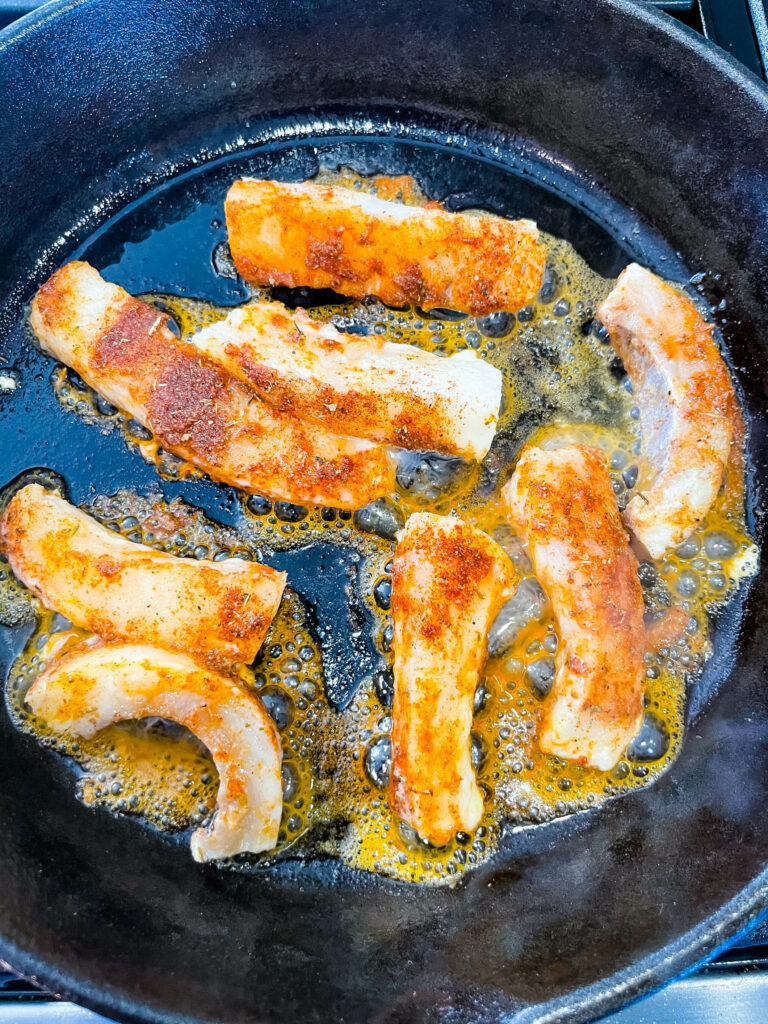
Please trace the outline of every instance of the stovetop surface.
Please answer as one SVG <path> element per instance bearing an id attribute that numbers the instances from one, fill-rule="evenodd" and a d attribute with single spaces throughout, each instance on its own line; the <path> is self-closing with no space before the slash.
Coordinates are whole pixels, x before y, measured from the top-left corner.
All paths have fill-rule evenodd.
<path id="1" fill-rule="evenodd" d="M 767 916 L 707 965 L 675 981 L 663 989 L 603 1019 L 603 1024 L 724 1024 L 761 1024 L 768 1019 L 768 911 Z M 768 80 L 768 0 L 638 0 L 662 8 L 730 53 L 759 77 Z M 0 1024 L 111 1024 L 105 1018 L 72 1003 L 63 1002 L 13 973 L 9 966 L 0 961 Z M 0 29 L 43 4 L 34 0 L 0 0 Z"/>

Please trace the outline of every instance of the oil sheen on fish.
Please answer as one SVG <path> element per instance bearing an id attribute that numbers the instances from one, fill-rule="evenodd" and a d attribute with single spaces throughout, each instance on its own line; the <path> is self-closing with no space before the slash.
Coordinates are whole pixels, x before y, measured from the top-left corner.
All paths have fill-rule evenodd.
<path id="1" fill-rule="evenodd" d="M 598 316 L 609 332 L 612 344 L 622 359 L 633 388 L 641 416 L 644 452 L 653 473 L 652 482 L 633 496 L 623 514 L 626 524 L 654 559 L 662 556 L 667 549 L 681 543 L 706 515 L 718 494 L 731 451 L 738 408 L 728 371 L 712 336 L 713 325 L 706 323 L 694 305 L 653 273 L 633 263 L 622 272 L 616 286 L 598 309 Z"/>
<path id="2" fill-rule="evenodd" d="M 458 831 L 473 831 L 483 812 L 483 798 L 471 762 L 470 739 L 474 697 L 486 652 L 487 631 L 514 576 L 509 557 L 491 538 L 477 528 L 454 517 L 419 512 L 411 516 L 398 536 L 392 571 L 394 686 L 391 777 L 389 797 L 392 810 L 432 844 L 443 845 Z"/>
<path id="3" fill-rule="evenodd" d="M 644 606 L 635 557 L 629 545 L 614 494 L 604 454 L 598 449 L 572 444 L 552 451 L 530 446 L 523 451 L 512 478 L 502 492 L 512 524 L 527 541 L 536 576 L 550 599 L 559 636 L 555 679 L 542 716 L 539 740 L 542 751 L 606 771 L 615 765 L 640 726 L 643 712 L 646 636 L 643 618 Z"/>
<path id="4" fill-rule="evenodd" d="M 381 340 L 378 336 L 359 337 L 340 333 L 332 324 L 315 321 L 300 309 L 293 312 L 277 301 L 245 304 L 193 336 L 194 345 L 213 362 L 241 380 L 273 408 L 322 423 L 337 432 L 411 449 L 433 450 L 480 460 L 488 451 L 495 432 L 502 392 L 502 374 L 469 348 L 447 359 L 414 346 Z"/>
<path id="5" fill-rule="evenodd" d="M 216 812 L 211 827 L 197 829 L 191 837 L 192 854 L 198 862 L 271 849 L 276 845 L 282 809 L 281 766 L 282 755 L 279 735 L 272 719 L 257 696 L 226 675 L 201 667 L 186 655 L 143 644 L 86 642 L 46 668 L 33 684 L 25 698 L 32 711 L 56 731 L 65 731 L 86 738 L 114 722 L 157 716 L 184 725 L 207 746 L 220 778 Z"/>
<path id="6" fill-rule="evenodd" d="M 105 280 L 85 262 L 71 262 L 54 274 L 33 299 L 30 322 L 44 350 L 74 369 L 96 391 L 151 430 L 165 448 L 197 466 L 214 479 L 271 498 L 355 509 L 392 490 L 395 470 L 385 449 L 363 440 L 340 436 L 319 425 L 304 421 L 263 404 L 252 390 L 204 357 L 194 346 L 175 337 L 162 313 Z"/>
<path id="7" fill-rule="evenodd" d="M 16 576 L 50 608 L 66 616 L 71 622 L 108 640 L 140 641 L 187 652 L 201 660 L 252 662 L 280 605 L 287 574 L 255 562 L 232 558 L 216 562 L 180 557 L 125 540 L 58 496 L 33 483 L 14 494 L 0 518 L 0 544 Z"/>
<path id="8" fill-rule="evenodd" d="M 546 252 L 533 221 L 513 221 L 486 214 L 449 213 L 433 202 L 424 207 L 409 206 L 339 186 L 244 179 L 234 182 L 226 196 L 225 208 L 230 247 L 237 271 L 253 284 L 330 288 L 357 299 L 373 294 L 392 306 L 414 303 L 423 308 L 448 307 L 479 316 L 502 310 L 515 312 L 534 299 L 542 283 Z"/>

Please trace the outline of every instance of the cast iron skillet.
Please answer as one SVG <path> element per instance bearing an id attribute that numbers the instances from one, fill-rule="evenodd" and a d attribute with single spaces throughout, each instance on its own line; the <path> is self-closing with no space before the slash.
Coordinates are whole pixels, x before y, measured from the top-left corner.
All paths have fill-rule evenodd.
<path id="1" fill-rule="evenodd" d="M 749 411 L 752 511 L 767 452 L 764 383 L 768 354 L 768 95 L 755 79 L 665 18 L 620 0 L 262 0 L 100 0 L 68 0 L 26 19 L 0 38 L 0 286 L 4 357 L 21 373 L 22 387 L 0 404 L 1 484 L 34 465 L 63 473 L 74 501 L 124 485 L 147 488 L 155 476 L 116 434 L 105 436 L 59 408 L 50 390 L 50 363 L 31 350 L 19 324 L 23 303 L 56 265 L 79 252 L 131 290 L 165 287 L 235 303 L 243 294 L 238 283 L 215 276 L 209 256 L 222 235 L 221 200 L 227 181 L 241 171 L 303 178 L 321 163 L 348 161 L 365 170 L 411 171 L 453 208 L 484 204 L 505 214 L 535 216 L 545 229 L 568 236 L 602 273 L 614 273 L 632 256 L 677 279 L 705 271 L 704 290 L 717 313 Z M 680 760 L 656 785 L 593 812 L 508 833 L 497 855 L 451 890 L 409 887 L 353 872 L 329 861 L 236 872 L 193 864 L 184 838 L 161 837 L 135 822 L 86 809 L 73 798 L 73 768 L 0 720 L 0 953 L 10 964 L 55 991 L 124 1020 L 253 1022 L 586 1021 L 672 978 L 729 941 L 768 898 L 768 698 L 764 683 L 768 638 L 765 573 L 719 626 L 716 653 L 690 700 L 692 722 Z M 226 487 L 164 484 L 225 521 L 237 515 Z M 315 597 L 312 552 L 282 561 L 309 602 Z M 4 669 L 22 638 L 3 632 Z"/>

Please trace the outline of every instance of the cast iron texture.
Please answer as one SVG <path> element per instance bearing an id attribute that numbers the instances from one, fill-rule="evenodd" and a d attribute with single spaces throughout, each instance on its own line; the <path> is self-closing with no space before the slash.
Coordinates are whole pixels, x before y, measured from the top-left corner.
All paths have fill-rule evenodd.
<path id="1" fill-rule="evenodd" d="M 279 162 L 309 137 L 328 147 L 401 139 L 402 152 L 434 153 L 448 193 L 476 173 L 477 193 L 462 184 L 456 204 L 487 196 L 487 175 L 516 170 L 508 200 L 570 237 L 608 271 L 617 256 L 600 223 L 623 251 L 669 274 L 717 270 L 706 282 L 712 302 L 727 301 L 719 316 L 751 417 L 752 505 L 766 461 L 765 389 L 768 269 L 767 93 L 734 64 L 660 16 L 611 0 L 421 0 L 267 0 L 257 5 L 243 1 L 75 0 L 25 20 L 0 39 L 0 183 L 0 284 L 4 355 L 21 370 L 24 385 L 0 412 L 4 481 L 26 467 L 43 464 L 66 475 L 74 499 L 124 484 L 145 488 L 152 474 L 138 458 L 56 407 L 47 381 L 48 364 L 30 350 L 18 322 L 23 303 L 54 266 L 76 251 L 99 251 L 94 232 L 110 215 L 169 178 L 236 154 Z M 497 856 L 452 890 L 404 887 L 320 861 L 238 873 L 194 865 L 184 844 L 76 803 L 70 766 L 0 721 L 0 955 L 52 989 L 124 1020 L 413 1024 L 418 1021 L 585 1021 L 665 981 L 728 941 L 768 897 L 768 696 L 765 690 L 767 595 L 764 574 L 748 596 L 740 626 L 736 607 L 719 630 L 717 653 L 694 700 L 699 710 L 678 763 L 658 784 L 590 814 L 510 832 Z M 233 505 L 226 490 L 199 483 L 180 492 L 225 519 Z M 169 280 L 198 274 L 178 247 L 168 253 Z M 114 279 L 143 279 L 121 259 L 114 264 Z M 145 286 L 159 286 L 160 270 L 144 273 Z M 5 632 L 9 653 L 19 638 Z"/>

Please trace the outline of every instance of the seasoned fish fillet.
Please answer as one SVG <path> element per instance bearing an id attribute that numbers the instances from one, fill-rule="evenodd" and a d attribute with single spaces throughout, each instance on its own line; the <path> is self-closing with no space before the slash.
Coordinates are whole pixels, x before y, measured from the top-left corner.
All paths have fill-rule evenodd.
<path id="1" fill-rule="evenodd" d="M 514 312 L 534 299 L 541 285 L 546 255 L 532 221 L 510 221 L 499 217 L 446 212 L 434 203 L 424 207 L 408 206 L 342 187 L 245 179 L 234 182 L 226 196 L 225 208 L 230 248 L 238 271 L 245 279 L 256 284 L 332 288 L 356 299 L 374 294 L 390 305 L 416 304 L 424 308 L 449 307 L 479 316 L 503 310 Z"/>
<path id="2" fill-rule="evenodd" d="M 669 548 L 682 542 L 707 513 L 719 491 L 730 453 L 738 411 L 729 374 L 712 335 L 713 326 L 705 322 L 691 301 L 683 297 L 654 274 L 634 263 L 622 272 L 615 287 L 597 311 L 631 380 L 641 416 L 644 452 L 654 474 L 652 484 L 633 496 L 623 514 L 626 524 L 654 559 L 659 557 Z"/>
<path id="3" fill-rule="evenodd" d="M 184 654 L 169 652 L 154 646 L 135 643 L 103 644 L 85 643 L 46 668 L 30 688 L 26 700 L 29 707 L 53 729 L 88 738 L 102 728 L 119 721 L 157 716 L 186 726 L 208 748 L 220 776 L 216 813 L 211 827 L 197 829 L 190 840 L 194 859 L 203 861 L 272 849 L 276 845 L 282 809 L 281 744 L 277 729 L 259 699 L 230 677 L 199 666 Z"/>
<path id="4" fill-rule="evenodd" d="M 392 572 L 394 687 L 391 778 L 388 797 L 393 811 L 434 845 L 443 845 L 458 831 L 472 831 L 480 821 L 484 802 L 471 763 L 470 742 L 474 695 L 486 653 L 486 633 L 499 608 L 505 590 L 513 581 L 512 565 L 503 550 L 483 532 L 459 519 L 427 513 L 412 514 L 398 537 Z"/>
<path id="5" fill-rule="evenodd" d="M 555 680 L 542 717 L 539 741 L 542 751 L 604 770 L 611 770 L 640 726 L 643 712 L 646 638 L 643 619 L 644 607 L 635 558 L 621 520 L 603 452 L 586 446 L 572 445 L 551 451 L 533 447 L 524 449 L 513 476 L 502 492 L 513 525 L 527 540 L 536 575 L 550 599 L 560 640 Z"/>
<path id="6" fill-rule="evenodd" d="M 33 299 L 30 322 L 43 348 L 78 372 L 99 393 L 150 429 L 165 448 L 196 465 L 216 480 L 277 499 L 324 504 L 349 509 L 360 507 L 393 488 L 394 471 L 385 449 L 362 440 L 342 437 L 263 404 L 253 391 L 201 355 L 193 345 L 176 339 L 162 313 L 105 280 L 87 263 L 72 262 L 54 274 Z"/>
<path id="7" fill-rule="evenodd" d="M 501 398 L 501 372 L 468 350 L 447 359 L 410 345 L 384 341 L 376 336 L 361 338 L 340 333 L 333 325 L 312 320 L 302 309 L 291 313 L 279 302 L 264 302 L 242 306 L 194 336 L 194 345 L 213 361 L 254 389 L 261 399 L 279 410 L 326 424 L 340 433 L 419 450 L 433 450 L 480 459 L 487 453 L 495 432 Z"/>
<path id="8" fill-rule="evenodd" d="M 217 562 L 178 557 L 123 539 L 56 495 L 33 483 L 16 492 L 0 518 L 0 544 L 16 576 L 40 598 L 46 606 L 66 616 L 74 624 L 98 634 L 106 640 L 132 640 L 181 650 L 200 658 L 250 663 L 255 657 L 281 601 L 287 574 L 258 563 L 232 558 Z"/>

